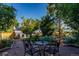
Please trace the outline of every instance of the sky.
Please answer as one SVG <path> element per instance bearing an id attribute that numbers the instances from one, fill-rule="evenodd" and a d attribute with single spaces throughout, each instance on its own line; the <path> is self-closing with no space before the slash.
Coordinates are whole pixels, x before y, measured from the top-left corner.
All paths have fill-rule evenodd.
<path id="1" fill-rule="evenodd" d="M 22 23 L 22 19 L 20 18 L 23 16 L 26 18 L 41 19 L 41 17 L 45 16 L 47 13 L 47 4 L 45 3 L 10 3 L 7 5 L 13 6 L 16 10 L 16 19 L 20 22 L 18 23 Z M 63 22 L 62 28 L 63 27 L 67 27 L 66 24 L 65 26 Z"/>
<path id="2" fill-rule="evenodd" d="M 42 16 L 46 15 L 47 11 L 47 4 L 45 3 L 14 3 L 10 4 L 7 4 L 13 6 L 16 10 L 16 19 L 21 23 L 22 21 L 21 17 L 23 16 L 27 18 L 40 19 L 41 19 Z"/>

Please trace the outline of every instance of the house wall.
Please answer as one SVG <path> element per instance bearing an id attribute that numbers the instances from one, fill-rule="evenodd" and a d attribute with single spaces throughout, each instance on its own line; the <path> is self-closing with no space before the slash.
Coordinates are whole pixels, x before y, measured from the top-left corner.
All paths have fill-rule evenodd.
<path id="1" fill-rule="evenodd" d="M 0 38 L 3 39 L 13 38 L 14 36 L 14 32 L 0 32 Z"/>

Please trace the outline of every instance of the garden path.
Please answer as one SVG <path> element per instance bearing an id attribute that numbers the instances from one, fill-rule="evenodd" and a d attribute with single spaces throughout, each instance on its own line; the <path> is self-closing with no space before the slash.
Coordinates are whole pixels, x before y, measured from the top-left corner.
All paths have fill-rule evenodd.
<path id="1" fill-rule="evenodd" d="M 24 49 L 23 42 L 19 39 L 14 40 L 14 42 L 11 47 L 11 48 L 1 53 L 4 57 L 5 55 L 8 56 L 23 56 L 24 54 Z"/>

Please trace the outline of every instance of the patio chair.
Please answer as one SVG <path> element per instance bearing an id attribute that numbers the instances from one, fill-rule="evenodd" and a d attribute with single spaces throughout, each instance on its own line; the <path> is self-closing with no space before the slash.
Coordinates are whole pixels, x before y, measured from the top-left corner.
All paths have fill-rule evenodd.
<path id="1" fill-rule="evenodd" d="M 25 51 L 24 55 L 28 54 L 32 56 L 36 53 L 38 53 L 39 56 L 39 49 L 38 45 L 34 44 L 32 43 L 34 42 L 26 42 L 25 44 L 24 42 Z"/>

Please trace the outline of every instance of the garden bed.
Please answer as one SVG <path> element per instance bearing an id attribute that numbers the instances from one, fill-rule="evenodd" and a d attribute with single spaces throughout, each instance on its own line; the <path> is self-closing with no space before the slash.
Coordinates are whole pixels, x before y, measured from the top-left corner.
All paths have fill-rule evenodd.
<path id="1" fill-rule="evenodd" d="M 12 40 L 0 40 L 0 52 L 4 51 L 10 48 L 12 43 Z"/>
<path id="2" fill-rule="evenodd" d="M 0 51 L 1 52 L 5 51 L 6 50 L 10 49 L 10 47 L 3 47 L 5 48 L 1 48 Z"/>
<path id="3" fill-rule="evenodd" d="M 67 46 L 71 46 L 74 47 L 79 48 L 79 45 L 77 44 L 67 44 Z"/>

